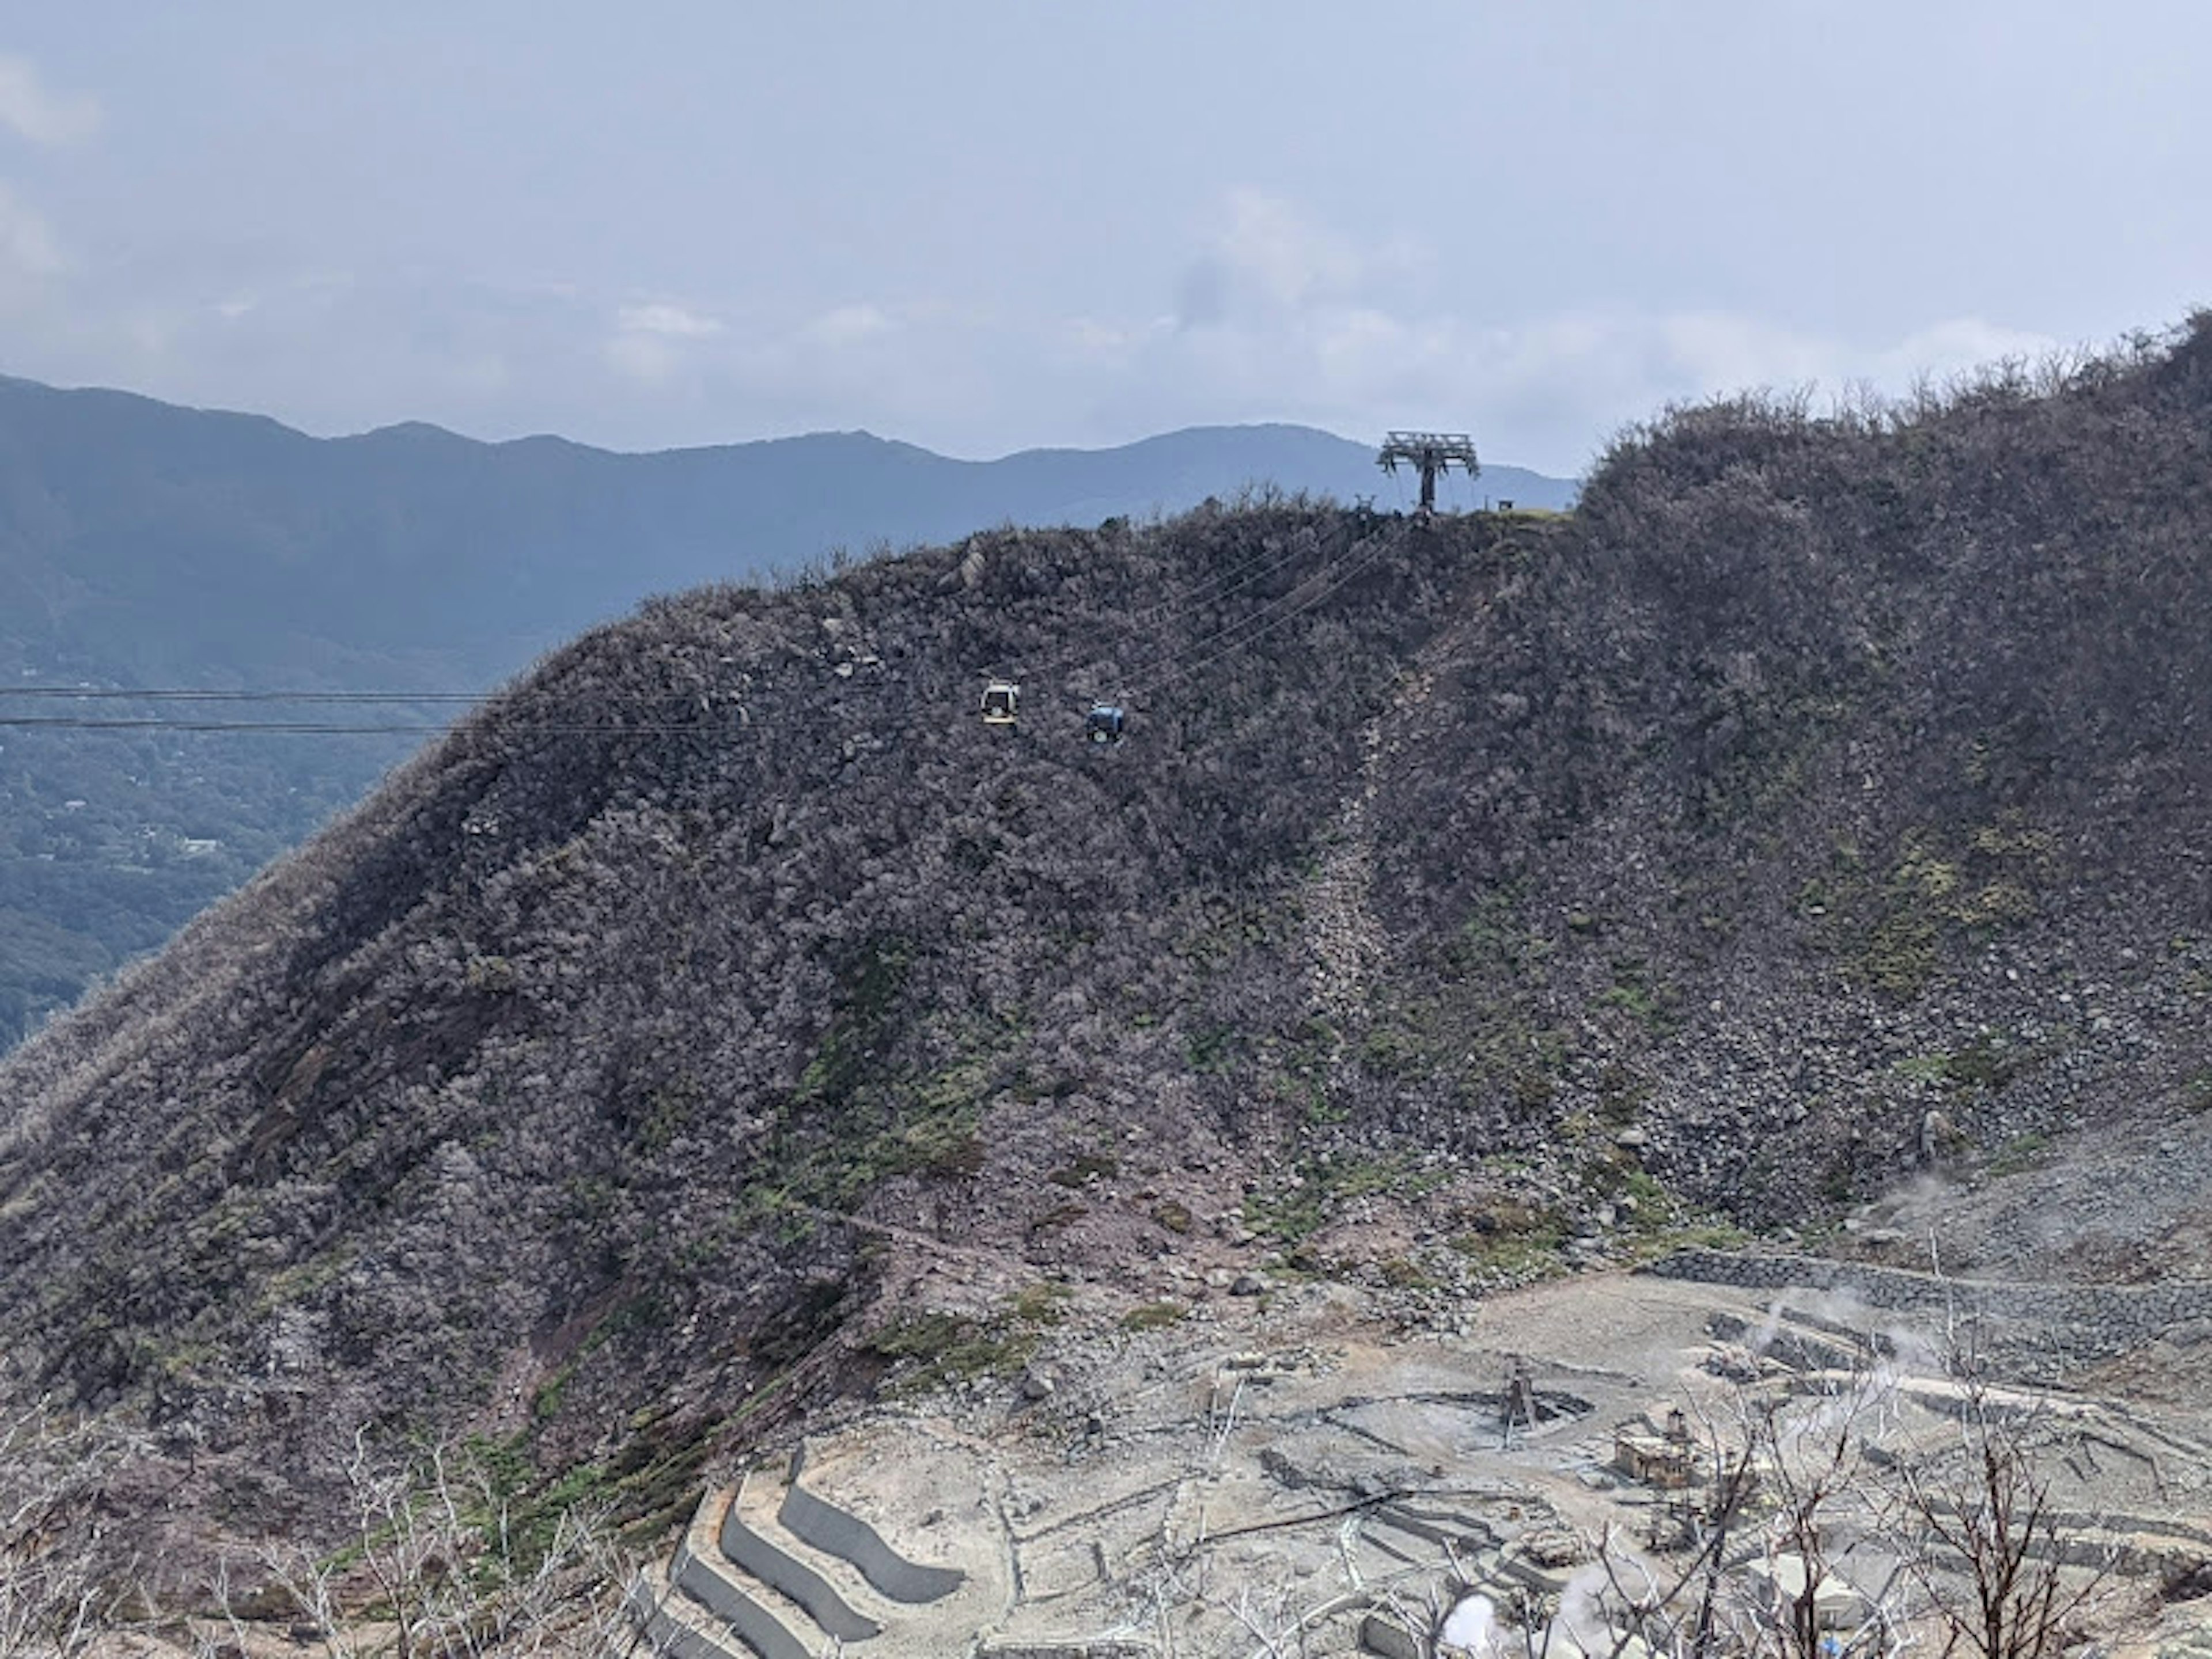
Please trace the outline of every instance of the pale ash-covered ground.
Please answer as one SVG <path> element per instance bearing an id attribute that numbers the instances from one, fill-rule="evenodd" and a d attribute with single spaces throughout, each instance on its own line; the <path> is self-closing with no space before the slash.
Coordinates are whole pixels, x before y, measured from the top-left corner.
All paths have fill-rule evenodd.
<path id="1" fill-rule="evenodd" d="M 1188 1258 L 1069 1286 L 1059 1321 L 1024 1371 L 981 1377 L 870 1410 L 806 1443 L 801 1483 L 865 1518 L 913 1559 L 961 1568 L 968 1582 L 938 1607 L 885 1611 L 885 1632 L 854 1650 L 883 1655 L 1355 1652 L 1375 1613 L 1420 1630 L 1470 1585 L 1507 1604 L 1518 1587 L 1557 1591 L 1589 1571 L 1601 1541 L 1646 1537 L 1664 1497 L 1616 1468 L 1616 1431 L 1657 1426 L 1674 1404 L 1705 1432 L 1765 1393 L 1812 1400 L 1838 1375 L 1870 1368 L 1885 1379 L 1874 1437 L 1886 1455 L 1935 1455 L 1959 1444 L 1955 1390 L 1942 1352 L 1964 1341 L 2037 1372 L 2015 1397 L 2080 1536 L 2118 1548 L 2127 1566 L 2098 1598 L 2092 1620 L 2108 1652 L 2182 1655 L 2206 1638 L 2212 1604 L 2181 1583 L 2212 1553 L 2212 1328 L 2178 1321 L 2114 1358 L 2065 1360 L 2068 1334 L 1970 1317 L 1973 1297 L 2069 1284 L 2057 1305 L 2088 1310 L 2130 1293 L 2097 1284 L 2097 1263 L 2140 1258 L 2185 1300 L 2212 1277 L 2202 1232 L 2212 1206 L 2212 1154 L 2183 1128 L 2075 1134 L 2046 1149 L 2044 1166 L 1998 1177 L 1930 1176 L 1862 1210 L 1822 1243 L 1836 1257 L 1892 1262 L 1894 1284 L 1956 1305 L 1947 1314 L 1882 1307 L 1839 1289 L 1755 1289 L 1605 1270 L 1491 1296 L 1451 1316 L 1382 1289 L 1270 1274 L 1261 1294 L 1237 1294 L 1231 1270 L 1259 1249 L 1194 1239 Z M 1007 1294 L 983 1253 L 929 1251 L 908 1236 L 910 1304 L 985 1308 Z M 741 1510 L 767 1524 L 789 1471 L 772 1462 L 744 1473 Z M 1131 1333 L 1123 1320 L 1146 1292 L 1173 1293 L 1188 1311 L 1162 1328 Z M 1516 1373 L 1534 1386 L 1543 1422 L 1508 1434 L 1499 1412 Z M 1387 1212 L 1370 1224 L 1381 1249 L 1403 1237 Z"/>
<path id="2" fill-rule="evenodd" d="M 1396 1336 L 1352 1291 L 1306 1285 L 1120 1345 L 1069 1341 L 1032 1369 L 1055 1383 L 1043 1400 L 999 1382 L 872 1416 L 811 1443 L 801 1480 L 870 1520 L 915 1559 L 962 1567 L 970 1578 L 957 1603 L 895 1623 L 868 1650 L 890 1655 L 977 1651 L 1225 1653 L 1357 1650 L 1365 1615 L 1393 1608 L 1414 1626 L 1453 1601 L 1455 1583 L 1487 1586 L 1502 1601 L 1517 1582 L 1557 1589 L 1604 1537 L 1641 1538 L 1660 1496 L 1613 1470 L 1614 1430 L 1647 1420 L 1668 1401 L 1725 1421 L 1736 1389 L 1711 1367 L 1742 1350 L 1715 1334 L 1817 1333 L 1849 1324 L 1854 1310 L 1829 1297 L 1791 1298 L 1609 1272 L 1528 1289 L 1487 1303 L 1467 1337 Z M 2073 1504 L 2129 1516 L 2146 1545 L 2212 1553 L 2212 1419 L 2203 1410 L 2053 1395 L 2092 1411 L 2098 1464 L 2087 1481 L 2061 1472 Z M 2202 1609 L 2185 1602 L 2162 1610 L 2146 1580 L 2119 1581 L 2102 1614 L 2112 1639 L 2148 1654 L 2192 1626 Z M 1887 1435 L 1898 1447 L 1940 1440 L 1956 1427 L 1917 1397 L 1934 1379 L 1906 1376 Z M 1518 1361 L 1553 1417 L 1533 1433 L 1502 1433 L 1497 1405 Z M 1775 1309 L 1808 1303 L 1803 1326 Z"/>

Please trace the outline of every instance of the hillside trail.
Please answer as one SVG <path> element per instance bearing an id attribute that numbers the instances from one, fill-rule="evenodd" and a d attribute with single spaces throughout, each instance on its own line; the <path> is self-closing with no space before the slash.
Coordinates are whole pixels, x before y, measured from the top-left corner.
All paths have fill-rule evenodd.
<path id="1" fill-rule="evenodd" d="M 1394 690 L 1387 709 L 1365 725 L 1359 735 L 1362 756 L 1358 786 L 1341 805 L 1334 834 L 1308 893 L 1308 987 L 1313 1006 L 1338 1024 L 1365 1006 L 1370 984 L 1388 955 L 1389 939 L 1370 906 L 1374 874 L 1374 808 L 1379 797 L 1381 763 L 1400 746 L 1385 732 L 1433 695 L 1437 670 L 1420 653 Z"/>

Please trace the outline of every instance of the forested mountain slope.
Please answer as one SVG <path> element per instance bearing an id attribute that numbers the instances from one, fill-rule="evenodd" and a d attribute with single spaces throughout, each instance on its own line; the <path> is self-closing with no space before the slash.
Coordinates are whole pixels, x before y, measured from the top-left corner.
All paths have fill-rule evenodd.
<path id="1" fill-rule="evenodd" d="M 494 685 L 561 640 L 659 592 L 714 580 L 751 580 L 1005 522 L 1078 523 L 1184 508 L 1249 485 L 1390 495 L 1367 447 L 1293 426 L 1192 429 L 1106 451 L 1030 451 L 989 462 L 962 462 L 857 433 L 658 453 L 615 454 L 548 437 L 489 445 L 420 425 L 320 441 L 254 416 L 182 409 L 111 391 L 64 391 L 0 377 L 0 1048 L 359 797 L 453 712 L 447 704 L 69 702 L 13 695 L 23 685 L 447 693 Z M 402 727 L 343 732 L 72 728 L 20 722 L 93 718 Z M 1572 486 L 1504 467 L 1481 487 L 1533 504 L 1563 503 Z"/>
<path id="2" fill-rule="evenodd" d="M 0 1067 L 0 1323 L 15 1387 L 149 1414 L 187 1515 L 268 1526 L 297 1520 L 335 1425 L 474 1427 L 550 1470 L 730 1443 L 787 1413 L 867 1387 L 930 1298 L 919 1240 L 1035 1273 L 1081 1269 L 1105 1297 L 1228 1215 L 1280 1239 L 1304 1269 L 1450 1281 L 1648 1245 L 1706 1206 L 1753 1225 L 1799 1224 L 1911 1170 L 1935 1136 L 1950 1156 L 2008 1158 L 2063 1122 L 2179 1120 L 2212 1101 L 2212 928 L 2201 833 L 2212 704 L 2201 645 L 2212 599 L 2212 323 L 2033 386 L 2002 379 L 1919 410 L 1824 419 L 1759 401 L 1685 411 L 1615 449 L 1570 518 L 1401 519 L 1287 500 L 1092 532 L 996 531 L 780 592 L 716 588 L 659 603 L 556 653 L 334 827 Z M 1082 713 L 1097 695 L 1128 697 L 1132 735 L 1117 749 L 1083 742 Z M 985 674 L 1023 681 L 1021 726 L 987 730 L 975 717 Z"/>

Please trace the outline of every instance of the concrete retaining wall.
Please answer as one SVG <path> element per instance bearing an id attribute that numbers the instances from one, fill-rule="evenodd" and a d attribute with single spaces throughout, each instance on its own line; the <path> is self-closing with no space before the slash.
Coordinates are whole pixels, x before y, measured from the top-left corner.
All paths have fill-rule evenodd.
<path id="1" fill-rule="evenodd" d="M 933 1601 L 957 1589 L 966 1578 L 962 1571 L 909 1562 L 895 1552 L 866 1521 L 804 1490 L 796 1479 L 803 1461 L 803 1451 L 793 1458 L 791 1480 L 778 1513 L 779 1522 L 805 1544 L 852 1564 L 876 1589 L 893 1601 L 914 1606 Z"/>
<path id="2" fill-rule="evenodd" d="M 664 1607 L 652 1584 L 641 1572 L 634 1580 L 626 1603 L 626 1612 L 642 1638 L 648 1651 L 660 1659 L 735 1659 L 732 1651 Z"/>
<path id="3" fill-rule="evenodd" d="M 879 1634 L 883 1626 L 850 1606 L 836 1587 L 819 1573 L 744 1523 L 733 1503 L 726 1512 L 719 1536 L 720 1548 L 732 1561 L 803 1607 L 825 1632 L 845 1641 L 861 1641 Z"/>
<path id="4" fill-rule="evenodd" d="M 642 1632 L 652 1650 L 664 1659 L 732 1659 L 731 1655 L 706 1635 L 657 1607 L 647 1615 Z"/>
<path id="5" fill-rule="evenodd" d="M 672 1582 L 728 1625 L 737 1636 L 764 1659 L 814 1659 L 807 1648 L 776 1616 L 706 1559 L 694 1553 L 688 1541 L 678 1548 L 670 1571 Z M 692 1659 L 692 1656 L 681 1655 L 672 1659 Z M 672 1651 L 661 1646 L 664 1655 Z"/>

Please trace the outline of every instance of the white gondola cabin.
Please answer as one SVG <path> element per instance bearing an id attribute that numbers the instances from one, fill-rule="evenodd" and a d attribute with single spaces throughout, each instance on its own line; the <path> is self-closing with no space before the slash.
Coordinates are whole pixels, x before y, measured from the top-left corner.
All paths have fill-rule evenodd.
<path id="1" fill-rule="evenodd" d="M 982 696 L 981 719 L 986 725 L 1011 726 L 1017 721 L 1019 687 L 1014 682 L 994 680 L 988 684 Z"/>

